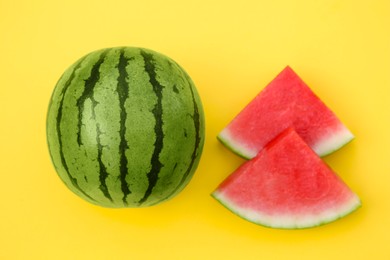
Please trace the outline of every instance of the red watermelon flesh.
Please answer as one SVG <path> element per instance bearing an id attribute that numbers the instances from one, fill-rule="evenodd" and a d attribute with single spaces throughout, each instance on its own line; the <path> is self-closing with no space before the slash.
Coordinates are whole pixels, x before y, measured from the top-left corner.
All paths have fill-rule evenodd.
<path id="1" fill-rule="evenodd" d="M 218 139 L 224 144 L 239 155 L 247 159 L 253 158 L 266 144 L 287 128 L 293 126 L 298 133 L 313 150 L 320 156 L 324 156 L 338 149 L 353 139 L 353 135 L 341 121 L 337 117 L 312 91 L 290 67 L 286 67 L 283 71 L 260 92 L 218 135 Z"/>
<path id="2" fill-rule="evenodd" d="M 303 140 L 293 129 L 289 128 L 272 141 L 254 158 L 246 162 L 233 173 L 211 194 L 211 195 L 233 212 L 245 219 L 258 224 L 271 227 L 291 229 L 296 228 L 306 228 L 328 223 L 346 215 L 353 211 L 361 205 L 359 198 Z"/>

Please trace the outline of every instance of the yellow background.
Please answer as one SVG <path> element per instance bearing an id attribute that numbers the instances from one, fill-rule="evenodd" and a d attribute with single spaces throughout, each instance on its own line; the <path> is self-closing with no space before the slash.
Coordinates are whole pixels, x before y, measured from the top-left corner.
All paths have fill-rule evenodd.
<path id="1" fill-rule="evenodd" d="M 276 259 L 390 259 L 390 1 L 335 0 L 215 1 L 210 0 L 188 1 L 175 0 L 153 1 L 98 1 L 0 0 L 0 259 Z M 192 181 L 182 193 L 171 201 L 151 208 L 113 210 L 90 205 L 68 191 L 56 174 L 49 158 L 45 135 L 46 111 L 53 87 L 64 70 L 79 57 L 95 49 L 123 45 L 147 47 L 163 53 L 173 58 L 187 70 L 196 84 L 203 100 L 207 124 L 205 149 L 199 167 Z M 275 230 L 251 224 L 232 214 L 209 196 L 216 186 L 243 161 L 217 142 L 216 135 L 244 105 L 258 93 L 285 65 L 290 65 L 339 116 L 356 136 L 356 140 L 324 159 L 362 199 L 363 207 L 345 218 L 324 226 L 303 230 Z"/>

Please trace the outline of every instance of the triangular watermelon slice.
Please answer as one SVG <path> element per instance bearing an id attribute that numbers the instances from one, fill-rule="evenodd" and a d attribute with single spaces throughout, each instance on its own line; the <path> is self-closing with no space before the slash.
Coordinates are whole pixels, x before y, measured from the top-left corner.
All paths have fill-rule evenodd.
<path id="1" fill-rule="evenodd" d="M 288 65 L 283 71 L 260 92 L 218 135 L 218 139 L 224 144 L 239 155 L 247 159 L 253 158 L 266 144 L 287 128 L 293 126 L 298 133 L 313 150 L 320 156 L 324 156 L 338 149 L 352 140 L 354 136 L 340 120 L 336 116 L 312 91 Z"/>
<path id="2" fill-rule="evenodd" d="M 292 229 L 313 227 L 333 221 L 348 214 L 358 208 L 361 204 L 360 199 L 323 161 L 302 139 L 293 129 L 289 128 L 273 140 L 254 158 L 246 162 L 233 173 L 213 192 L 212 196 L 233 212 L 245 219 L 255 223 L 270 227 Z"/>

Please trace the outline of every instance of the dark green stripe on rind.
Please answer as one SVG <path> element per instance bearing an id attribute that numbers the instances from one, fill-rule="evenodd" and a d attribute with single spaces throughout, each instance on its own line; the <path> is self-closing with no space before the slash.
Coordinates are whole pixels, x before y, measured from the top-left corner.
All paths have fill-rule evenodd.
<path id="1" fill-rule="evenodd" d="M 89 98 L 93 101 L 92 102 L 96 103 L 93 96 L 93 89 L 98 81 L 99 81 L 100 76 L 100 72 L 99 70 L 101 65 L 104 61 L 105 56 L 107 52 L 108 51 L 102 52 L 100 56 L 98 61 L 94 64 L 92 68 L 90 77 L 86 80 L 85 79 L 84 90 L 82 94 L 77 101 L 77 105 L 79 110 L 78 127 L 77 136 L 77 141 L 80 146 L 82 144 L 81 133 L 82 117 L 84 109 L 85 101 L 88 97 Z"/>
<path id="2" fill-rule="evenodd" d="M 79 69 L 83 60 L 80 60 L 73 70 L 70 76 L 64 85 L 64 86 L 61 92 L 62 97 L 60 101 L 57 113 L 56 123 L 56 127 L 59 146 L 59 152 L 62 165 L 63 166 L 66 173 L 74 188 L 86 197 L 92 201 L 95 202 L 97 201 L 89 195 L 82 189 L 80 187 L 78 183 L 77 178 L 74 178 L 71 174 L 68 167 L 63 150 L 62 139 L 61 128 L 61 124 L 63 109 L 64 101 L 66 93 L 74 78 L 77 70 Z"/>
<path id="3" fill-rule="evenodd" d="M 113 201 L 113 200 L 108 190 L 106 182 L 108 175 L 107 169 L 102 160 L 102 153 L 103 147 L 101 143 L 100 137 L 102 133 L 101 132 L 99 123 L 97 123 L 96 126 L 96 139 L 98 150 L 98 158 L 97 158 L 99 165 L 99 176 L 100 184 L 99 189 L 103 192 L 104 196 L 110 200 L 112 203 Z"/>
<path id="4" fill-rule="evenodd" d="M 92 103 L 92 119 L 96 121 L 95 109 L 98 103 L 95 99 L 93 95 L 95 86 L 99 82 L 100 76 L 100 67 L 103 63 L 108 50 L 106 50 L 100 54 L 98 61 L 93 65 L 89 78 L 85 80 L 85 83 L 83 92 L 77 101 L 77 106 L 79 110 L 77 140 L 79 145 L 82 145 L 81 133 L 82 117 L 86 100 L 89 99 Z M 100 137 L 101 133 L 99 124 L 97 121 L 96 126 L 96 131 L 97 155 L 97 159 L 99 167 L 99 179 L 100 183 L 99 188 L 107 199 L 113 201 L 108 189 L 106 181 L 108 174 L 107 170 L 102 160 L 102 151 L 103 147 L 100 142 Z"/>
<path id="5" fill-rule="evenodd" d="M 162 125 L 163 125 L 162 118 L 162 91 L 164 87 L 157 81 L 155 67 L 153 59 L 153 55 L 142 50 L 141 49 L 141 54 L 144 60 L 145 70 L 149 76 L 149 80 L 157 97 L 157 101 L 152 111 L 156 120 L 154 129 L 156 138 L 154 145 L 154 149 L 151 160 L 151 170 L 147 174 L 148 181 L 149 181 L 147 189 L 143 197 L 139 202 L 141 204 L 145 202 L 151 194 L 153 189 L 156 184 L 158 179 L 158 175 L 163 165 L 159 159 L 159 155 L 163 148 L 163 141 L 164 135 Z"/>
<path id="6" fill-rule="evenodd" d="M 188 82 L 188 87 L 190 91 L 192 100 L 193 108 L 193 113 L 192 117 L 194 125 L 195 133 L 195 139 L 194 148 L 191 155 L 191 160 L 188 167 L 182 176 L 178 184 L 171 192 L 163 198 L 149 205 L 155 205 L 160 203 L 172 197 L 176 193 L 177 193 L 185 187 L 185 183 L 189 180 L 190 174 L 192 174 L 194 170 L 197 165 L 195 165 L 199 160 L 199 153 L 203 148 L 203 144 L 204 140 L 202 140 L 200 132 L 204 130 L 202 128 L 204 123 L 203 118 L 200 113 L 203 113 L 203 109 L 199 102 L 199 106 L 196 96 L 197 94 L 193 88 L 192 81 L 186 73 L 182 70 L 178 64 L 169 62 L 170 66 L 172 67 L 175 65 L 180 68 L 181 74 Z M 176 94 L 177 89 L 175 85 L 173 89 Z M 184 134 L 187 138 L 187 134 L 185 131 Z M 177 165 L 176 164 L 173 170 L 174 171 Z"/>
<path id="7" fill-rule="evenodd" d="M 193 92 L 192 86 L 189 86 L 191 92 L 193 104 L 194 108 L 193 106 L 194 111 L 193 118 L 195 130 L 195 144 L 193 152 L 191 156 L 191 160 L 189 165 L 186 171 L 183 175 L 181 180 L 179 184 L 170 196 L 177 190 L 181 188 L 187 179 L 190 173 L 191 173 L 195 162 L 198 157 L 199 147 L 201 145 L 200 130 L 200 118 L 198 105 L 194 95 L 194 90 Z M 189 78 L 188 80 L 190 82 L 191 82 Z"/>
<path id="8" fill-rule="evenodd" d="M 127 197 L 131 192 L 128 184 L 126 180 L 126 177 L 128 173 L 128 160 L 125 153 L 129 147 L 125 136 L 126 132 L 126 121 L 127 115 L 125 105 L 125 103 L 129 95 L 129 86 L 127 80 L 128 74 L 126 70 L 127 64 L 128 66 L 129 59 L 125 57 L 123 48 L 120 53 L 118 68 L 119 73 L 118 80 L 117 90 L 119 98 L 120 112 L 120 131 L 119 129 L 120 137 L 120 146 L 119 144 L 120 159 L 119 163 L 120 173 L 121 189 L 123 193 L 123 197 L 122 199 L 124 204 L 127 205 Z"/>

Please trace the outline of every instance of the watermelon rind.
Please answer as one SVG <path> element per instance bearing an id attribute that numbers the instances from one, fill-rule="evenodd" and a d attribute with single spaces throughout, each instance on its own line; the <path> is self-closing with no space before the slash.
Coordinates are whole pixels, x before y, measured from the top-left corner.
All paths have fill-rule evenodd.
<path id="1" fill-rule="evenodd" d="M 355 137 L 348 128 L 347 128 L 343 126 L 336 132 L 331 134 L 325 138 L 322 138 L 324 139 L 318 141 L 312 148 L 316 153 L 318 156 L 322 157 L 326 156 L 338 150 L 344 146 L 352 141 Z"/>
<path id="2" fill-rule="evenodd" d="M 331 133 L 327 136 L 318 141 L 312 148 L 319 157 L 324 157 L 340 149 L 352 141 L 355 137 L 348 128 L 342 126 L 338 131 Z M 227 128 L 225 128 L 217 135 L 217 139 L 225 146 L 233 152 L 239 156 L 247 160 L 251 159 L 255 157 L 259 151 L 257 151 L 246 146 L 244 142 L 239 142 L 233 138 L 231 136 Z"/>
<path id="3" fill-rule="evenodd" d="M 253 150 L 251 150 L 247 147 L 244 147 L 244 145 L 234 141 L 235 140 L 231 138 L 226 129 L 222 130 L 218 136 L 217 134 L 217 139 L 225 146 L 233 152 L 239 156 L 245 159 L 250 159 L 254 157 L 255 157 L 257 152 Z"/>
<path id="4" fill-rule="evenodd" d="M 226 208 L 238 216 L 252 223 L 266 227 L 280 229 L 302 229 L 311 228 L 324 225 L 337 220 L 355 211 L 361 206 L 361 202 L 359 198 L 356 194 L 352 194 L 349 200 L 342 204 L 334 207 L 315 215 L 268 215 L 253 211 L 236 205 L 227 198 L 223 193 L 217 190 L 210 195 L 214 198 Z"/>

